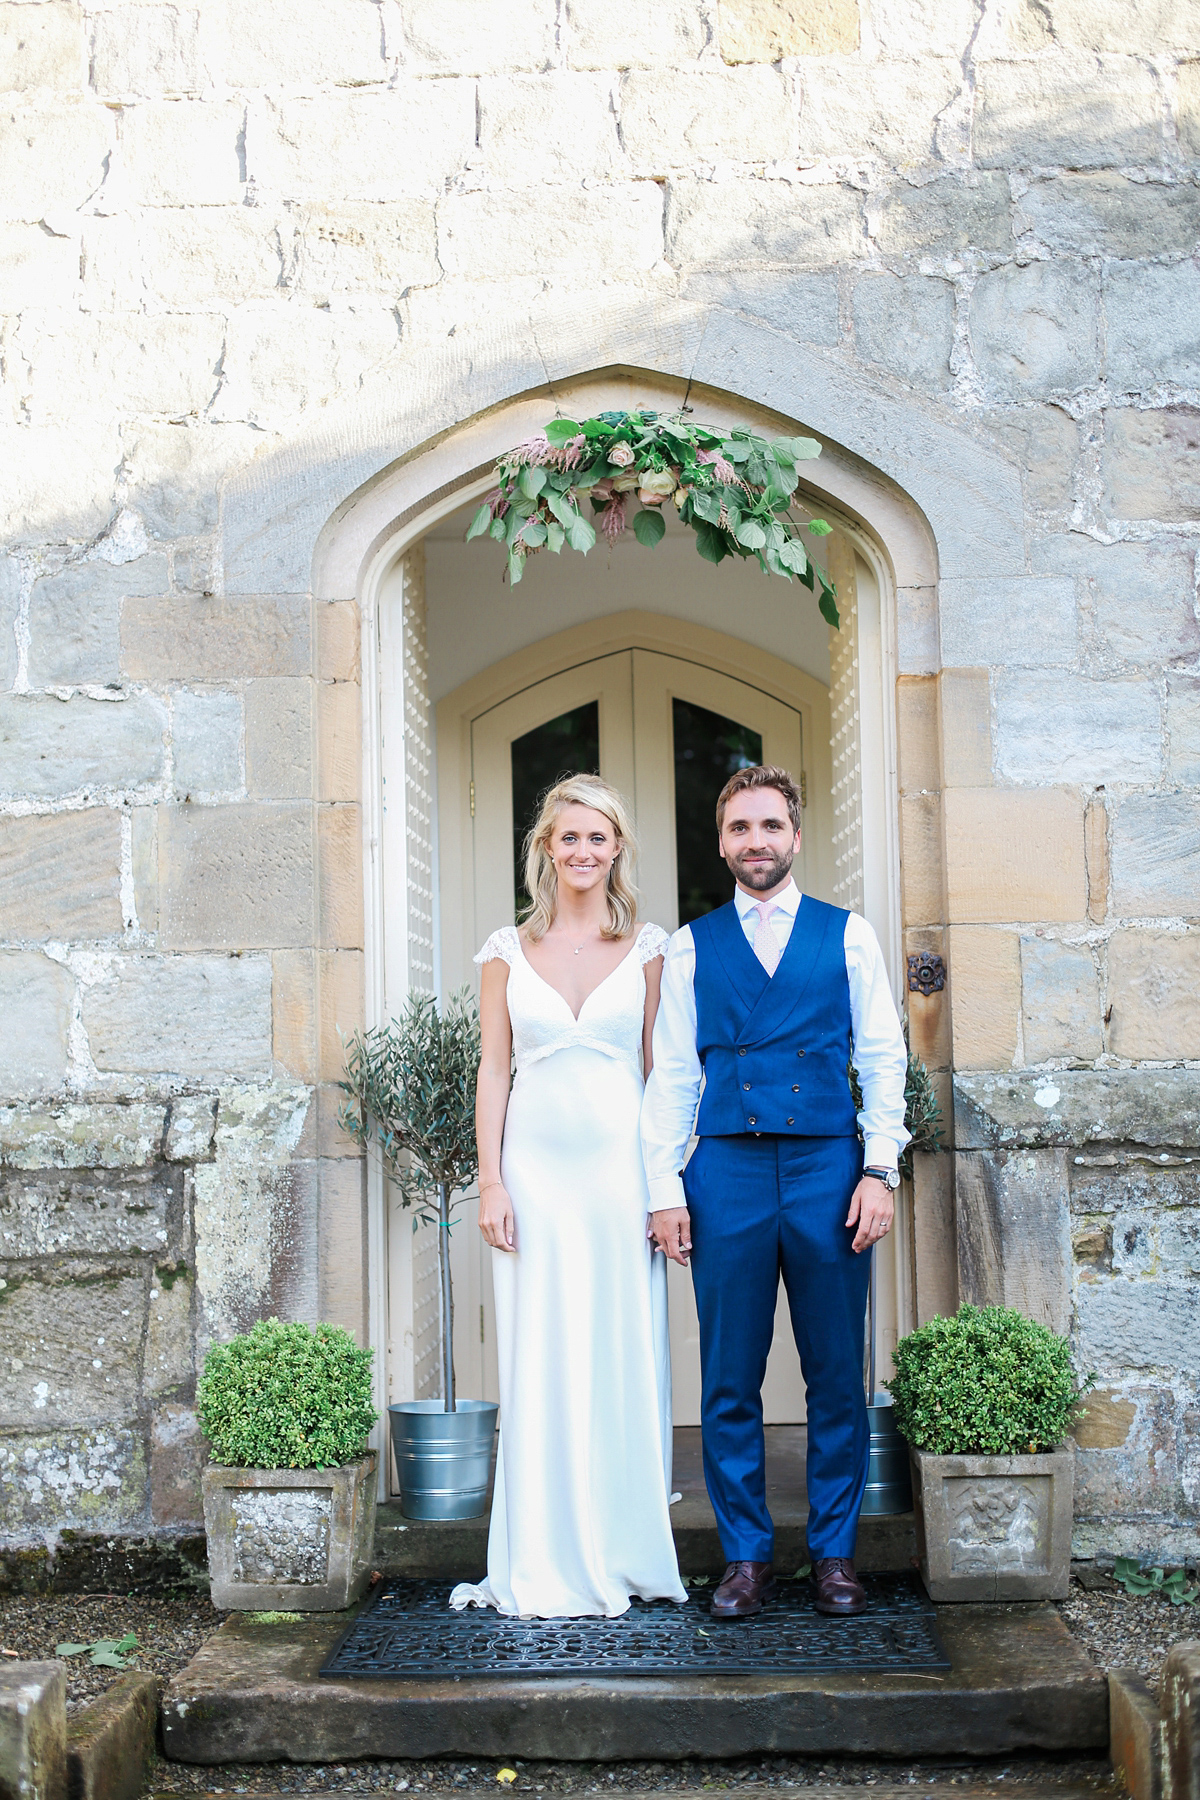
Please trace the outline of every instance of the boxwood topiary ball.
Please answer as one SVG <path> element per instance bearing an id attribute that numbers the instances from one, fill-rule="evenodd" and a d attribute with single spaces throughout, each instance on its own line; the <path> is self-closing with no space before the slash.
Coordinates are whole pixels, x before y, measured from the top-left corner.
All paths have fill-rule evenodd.
<path id="1" fill-rule="evenodd" d="M 372 1401 L 371 1350 L 361 1349 L 344 1329 L 322 1323 L 312 1330 L 304 1324 L 269 1319 L 258 1322 L 249 1333 L 209 1349 L 198 1388 L 198 1417 L 219 1465 L 264 1469 L 339 1467 L 363 1455 L 367 1436 L 378 1415 Z"/>

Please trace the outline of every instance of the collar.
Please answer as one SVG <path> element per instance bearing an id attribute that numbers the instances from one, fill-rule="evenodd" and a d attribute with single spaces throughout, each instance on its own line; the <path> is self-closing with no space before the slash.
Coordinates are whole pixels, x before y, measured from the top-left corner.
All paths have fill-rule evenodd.
<path id="1" fill-rule="evenodd" d="M 774 896 L 771 904 L 782 911 L 785 915 L 794 919 L 800 904 L 801 896 L 793 878 L 789 880 L 787 886 Z M 734 901 L 739 917 L 743 920 L 756 903 L 754 898 L 739 887 L 735 886 Z"/>

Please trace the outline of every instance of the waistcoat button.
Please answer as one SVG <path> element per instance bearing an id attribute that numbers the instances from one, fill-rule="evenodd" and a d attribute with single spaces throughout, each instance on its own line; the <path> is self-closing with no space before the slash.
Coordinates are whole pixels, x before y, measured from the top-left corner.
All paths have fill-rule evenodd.
<path id="1" fill-rule="evenodd" d="M 805 1050 L 801 1049 L 797 1051 L 798 1057 L 803 1057 L 805 1054 Z"/>
<path id="2" fill-rule="evenodd" d="M 748 1123 L 752 1126 L 756 1124 L 756 1117 L 752 1115 L 749 1118 Z"/>
<path id="3" fill-rule="evenodd" d="M 789 1117 L 786 1122 L 790 1126 L 794 1124 L 794 1118 Z"/>
<path id="4" fill-rule="evenodd" d="M 793 1084 L 792 1091 L 797 1094 L 800 1090 L 798 1084 Z"/>
<path id="5" fill-rule="evenodd" d="M 739 1047 L 739 1055 L 743 1056 L 748 1053 L 746 1047 Z"/>
<path id="6" fill-rule="evenodd" d="M 751 1091 L 751 1083 L 744 1083 L 743 1086 L 744 1091 Z"/>

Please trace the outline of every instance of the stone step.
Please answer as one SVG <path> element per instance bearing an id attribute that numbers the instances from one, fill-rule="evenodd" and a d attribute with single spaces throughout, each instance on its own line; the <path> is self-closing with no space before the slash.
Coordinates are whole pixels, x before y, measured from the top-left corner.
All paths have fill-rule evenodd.
<path id="1" fill-rule="evenodd" d="M 162 1705 L 162 1742 L 167 1757 L 188 1763 L 345 1762 L 357 1758 L 472 1756 L 580 1760 L 718 1758 L 755 1754 L 982 1757 L 1019 1751 L 1104 1751 L 1108 1742 L 1108 1684 L 1048 1604 L 940 1607 L 937 1619 L 951 1672 L 788 1676 L 419 1681 L 323 1681 L 316 1672 L 348 1623 L 346 1615 L 310 1615 L 299 1621 L 268 1622 L 232 1616 L 170 1684 Z"/>

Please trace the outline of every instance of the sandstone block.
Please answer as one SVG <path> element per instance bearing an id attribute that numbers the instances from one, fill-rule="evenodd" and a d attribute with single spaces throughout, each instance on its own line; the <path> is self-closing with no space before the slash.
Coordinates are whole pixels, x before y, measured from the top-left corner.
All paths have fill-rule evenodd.
<path id="1" fill-rule="evenodd" d="M 913 1219 L 916 1272 L 916 1301 L 917 1323 L 922 1324 L 935 1317 L 950 1317 L 958 1308 L 957 1259 L 954 1235 L 953 1156 L 948 1154 L 914 1157 L 914 1196 Z"/>
<path id="2" fill-rule="evenodd" d="M 1200 409 L 1179 406 L 1147 411 L 1117 410 L 1107 413 L 1102 468 L 1105 481 L 1104 505 L 1110 516 L 1134 519 L 1147 518 L 1169 522 L 1195 520 L 1200 510 Z"/>
<path id="3" fill-rule="evenodd" d="M 0 1424 L 23 1428 L 36 1419 L 41 1426 L 128 1415 L 136 1404 L 145 1309 L 145 1286 L 143 1278 L 105 1273 L 84 1284 L 28 1276 L 5 1291 L 5 1362 L 0 1364 Z"/>
<path id="4" fill-rule="evenodd" d="M 934 161 L 935 135 L 940 115 L 952 104 L 963 83 L 960 63 L 930 56 L 919 62 L 862 63 L 848 60 L 808 65 L 801 70 L 802 93 L 799 129 L 800 159 L 813 162 L 868 156 L 878 158 L 889 167 L 908 170 Z"/>
<path id="5" fill-rule="evenodd" d="M 1107 916 L 1109 876 L 1108 817 L 1103 795 L 1096 795 L 1088 802 L 1085 813 L 1085 854 L 1088 888 L 1088 918 L 1100 924 Z"/>
<path id="6" fill-rule="evenodd" d="M 177 1403 L 168 1403 L 159 1407 L 152 1420 L 150 1443 L 150 1480 L 152 1521 L 158 1527 L 203 1527 L 201 1477 L 209 1459 L 209 1449 L 192 1407 Z"/>
<path id="7" fill-rule="evenodd" d="M 859 49 L 859 20 L 856 0 L 815 0 L 815 4 L 802 4 L 800 0 L 721 0 L 718 13 L 721 56 L 726 63 L 774 63 L 785 57 L 830 55 Z"/>
<path id="8" fill-rule="evenodd" d="M 123 598 L 161 593 L 167 585 L 167 557 L 154 552 L 123 564 L 94 559 L 73 564 L 56 574 L 42 577 L 33 584 L 29 612 L 29 677 L 31 686 L 116 683 L 120 672 L 119 613 Z"/>
<path id="9" fill-rule="evenodd" d="M 140 955 L 120 959 L 108 980 L 86 988 L 82 1016 L 93 1060 L 101 1071 L 133 1074 L 236 1078 L 269 1071 L 271 1059 L 270 965 L 267 958 L 243 956 L 171 957 Z"/>
<path id="10" fill-rule="evenodd" d="M 1196 1372 L 1200 1342 L 1200 1287 L 1176 1286 L 1162 1280 L 1116 1280 L 1081 1284 L 1077 1298 L 1077 1352 L 1090 1369 L 1109 1370 L 1159 1368 L 1171 1374 Z"/>
<path id="11" fill-rule="evenodd" d="M 6 1020 L 5 1030 L 0 1036 L 0 1093 L 15 1098 L 57 1088 L 66 1076 L 68 1065 L 68 1037 L 75 995 L 75 980 L 65 968 L 38 953 L 19 951 L 0 952 L 0 1016 Z"/>
<path id="12" fill-rule="evenodd" d="M 356 1140 L 346 1133 L 339 1123 L 339 1112 L 347 1098 L 335 1084 L 326 1082 L 318 1085 L 316 1097 L 317 1124 L 316 1129 L 316 1155 L 321 1158 L 361 1158 L 363 1152 Z"/>
<path id="13" fill-rule="evenodd" d="M 1176 127 L 1179 141 L 1185 155 L 1200 160 L 1200 61 L 1190 61 L 1178 67 L 1176 82 Z"/>
<path id="14" fill-rule="evenodd" d="M 136 310 L 150 302 L 177 312 L 221 312 L 230 304 L 278 297 L 282 286 L 291 284 L 296 264 L 296 222 L 282 209 L 228 205 L 197 208 L 147 209 L 130 220 L 105 220 L 86 231 L 86 289 L 107 308 Z M 158 434 L 165 436 L 170 428 L 159 425 Z M 152 9 L 138 5 L 137 13 Z"/>
<path id="15" fill-rule="evenodd" d="M 218 15 L 211 21 L 207 49 L 216 84 L 247 90 L 337 85 L 354 88 L 387 81 L 387 68 L 383 54 L 380 9 L 370 0 L 333 0 L 316 12 L 302 0 L 240 0 L 225 22 Z"/>
<path id="16" fill-rule="evenodd" d="M 416 73 L 478 75 L 508 71 L 547 68 L 556 60 L 556 11 L 554 0 L 532 0 L 511 18 L 487 6 L 447 8 L 436 0 L 401 0 L 402 39 L 405 67 Z"/>
<path id="17" fill-rule="evenodd" d="M 125 469 L 135 504 L 151 536 L 172 539 L 210 533 L 216 530 L 218 484 L 222 475 L 246 456 L 261 440 L 258 434 L 235 424 L 209 425 L 181 419 L 167 423 L 141 419 L 129 427 L 124 442 Z M 176 552 L 176 586 L 180 585 L 182 554 Z"/>
<path id="18" fill-rule="evenodd" d="M 1011 1067 L 1016 1055 L 1020 986 L 1019 942 L 1015 934 L 972 926 L 954 926 L 950 933 L 950 993 L 955 1067 L 966 1069 L 998 1069 Z"/>
<path id="19" fill-rule="evenodd" d="M 157 808 L 152 805 L 131 808 L 131 870 L 135 913 L 139 930 L 156 933 L 158 924 L 158 890 L 159 884 L 157 826 Z"/>
<path id="20" fill-rule="evenodd" d="M 851 188 L 830 184 L 804 185 L 774 181 L 678 182 L 670 190 L 667 222 L 668 260 L 680 268 L 725 268 L 770 263 L 828 266 L 866 253 L 861 199 Z"/>
<path id="21" fill-rule="evenodd" d="M 945 389 L 950 383 L 950 354 L 953 342 L 954 294 L 948 283 L 919 276 L 900 277 L 883 271 L 862 276 L 854 287 L 853 310 L 856 349 L 867 361 L 879 364 L 913 385 L 937 391 Z"/>
<path id="22" fill-rule="evenodd" d="M 1021 939 L 1023 1047 L 1026 1066 L 1063 1058 L 1089 1062 L 1101 1054 L 1104 1049 L 1097 970 L 1088 946 L 1074 946 L 1052 939 L 1030 936 Z"/>
<path id="23" fill-rule="evenodd" d="M 1083 809 L 1077 794 L 1068 788 L 1025 789 L 957 788 L 944 793 L 948 918 L 961 923 L 1000 923 L 1025 920 L 1078 921 L 1085 915 L 1087 894 L 1083 833 Z"/>
<path id="24" fill-rule="evenodd" d="M 398 88 L 337 90 L 312 97 L 290 97 L 252 109 L 247 130 L 247 162 L 251 175 L 265 192 L 287 200 L 392 202 L 412 195 L 437 193 L 475 152 L 475 87 L 470 81 L 405 81 Z"/>
<path id="25" fill-rule="evenodd" d="M 1037 407 L 1027 405 L 1018 410 L 984 413 L 983 418 L 992 436 L 1008 448 L 1019 466 L 1028 502 L 1038 509 L 1066 510 L 1071 507 L 1073 500 L 1073 479 L 1079 453 L 1080 427 L 1067 413 L 1051 405 Z"/>
<path id="26" fill-rule="evenodd" d="M 306 596 L 237 596 L 233 597 L 179 596 L 125 602 L 121 622 L 123 672 L 129 679 L 146 681 L 247 679 L 255 676 L 308 675 L 310 667 L 310 603 Z"/>
<path id="27" fill-rule="evenodd" d="M 1137 1415 L 1137 1406 L 1133 1400 L 1123 1397 L 1119 1392 L 1105 1393 L 1089 1393 L 1081 1416 L 1071 1432 L 1078 1449 L 1120 1449 L 1127 1443 Z"/>
<path id="28" fill-rule="evenodd" d="M 1193 1639 L 1174 1645 L 1168 1653 L 1162 1676 L 1161 1706 L 1163 1722 L 1163 1788 L 1168 1800 L 1192 1800 L 1200 1790 L 1200 1641 Z"/>
<path id="29" fill-rule="evenodd" d="M 146 1471 L 142 1442 L 124 1427 L 101 1425 L 80 1430 L 26 1432 L 0 1437 L 0 1491 L 4 1493 L 6 1524 L 12 1534 L 27 1537 L 58 1527 L 79 1527 L 91 1531 L 117 1531 L 144 1522 Z"/>
<path id="30" fill-rule="evenodd" d="M 315 306 L 299 300 L 240 308 L 230 323 L 224 358 L 222 387 L 209 412 L 215 420 L 254 424 L 261 430 L 290 429 L 304 408 L 319 405 L 361 385 L 366 372 L 383 363 L 397 349 L 398 329 L 394 306 L 381 304 L 361 308 Z"/>
<path id="31" fill-rule="evenodd" d="M 81 1104 L 52 1107 L 20 1106 L 0 1109 L 0 1163 L 12 1169 L 75 1168 L 140 1168 L 158 1159 L 163 1136 L 166 1109 L 160 1104 L 132 1103 L 127 1105 Z"/>
<path id="32" fill-rule="evenodd" d="M 77 103 L 45 101 L 15 108 L 0 117 L 0 162 L 6 177 L 0 207 L 6 217 L 38 222 L 46 212 L 79 208 L 104 180 L 106 158 L 112 153 L 114 133 L 113 115 L 80 99 Z"/>
<path id="33" fill-rule="evenodd" d="M 906 793 L 916 793 L 941 788 L 937 684 L 932 677 L 905 677 L 899 678 L 896 688 L 897 726 L 900 789 Z"/>
<path id="34" fill-rule="evenodd" d="M 1169 743 L 1168 775 L 1171 781 L 1183 785 L 1200 786 L 1200 680 L 1184 674 L 1170 674 L 1167 679 L 1167 731 Z"/>
<path id="35" fill-rule="evenodd" d="M 1085 580 L 1095 627 L 1113 653 L 1130 663 L 1156 665 L 1193 657 L 1200 648 L 1200 631 L 1194 602 L 1194 551 L 1167 537 L 1152 545 L 1127 542 L 1103 544 L 1078 532 L 1041 539 L 1034 544 L 1032 554 L 1035 569 L 1076 576 Z"/>
<path id="36" fill-rule="evenodd" d="M 238 693 L 178 690 L 172 697 L 172 735 L 175 793 L 182 800 L 237 792 L 243 788 L 242 759 L 242 699 Z"/>
<path id="37" fill-rule="evenodd" d="M 152 1674 L 131 1672 L 118 1677 L 102 1696 L 74 1712 L 67 1728 L 67 1753 L 69 1788 L 72 1800 L 138 1800 L 155 1765 L 159 1683 Z"/>
<path id="38" fill-rule="evenodd" d="M 158 1268 L 149 1293 L 143 1363 L 143 1393 L 148 1397 L 157 1397 L 173 1393 L 185 1383 L 190 1383 L 195 1375 L 195 1343 L 192 1311 L 193 1285 L 191 1275 L 184 1270 Z"/>
<path id="39" fill-rule="evenodd" d="M 15 626 L 20 604 L 22 579 L 20 565 L 16 557 L 0 552 L 0 693 L 11 690 L 17 671 L 17 655 L 15 637 Z"/>
<path id="40" fill-rule="evenodd" d="M 182 1095 L 171 1101 L 162 1153 L 167 1162 L 179 1162 L 203 1160 L 211 1154 L 215 1128 L 216 1101 L 208 1095 Z"/>
<path id="41" fill-rule="evenodd" d="M 699 72 L 631 72 L 622 79 L 619 104 L 622 145 L 636 166 L 650 171 L 717 162 L 772 162 L 795 156 L 796 122 L 790 91 L 782 73 L 775 68 L 753 67 Z"/>
<path id="42" fill-rule="evenodd" d="M 307 677 L 278 677 L 254 680 L 245 687 L 245 734 L 247 791 L 253 799 L 297 799 L 310 797 L 313 790 L 313 708 L 314 684 Z"/>
<path id="43" fill-rule="evenodd" d="M 275 951 L 272 958 L 273 1059 L 286 1073 L 306 1082 L 315 1082 L 317 1066 L 316 981 L 314 952 L 310 950 Z"/>
<path id="44" fill-rule="evenodd" d="M 870 0 L 871 34 L 879 51 L 888 57 L 907 58 L 952 55 L 959 57 L 964 53 L 975 29 L 976 16 L 968 0 Z"/>
<path id="45" fill-rule="evenodd" d="M 490 169 L 510 180 L 556 181 L 588 176 L 611 178 L 624 161 L 618 140 L 611 82 L 593 74 L 553 74 L 489 77 L 480 82 L 479 144 Z"/>
<path id="46" fill-rule="evenodd" d="M 98 12 L 92 18 L 93 37 L 91 63 L 92 82 L 96 92 L 106 97 L 185 95 L 199 92 L 211 79 L 201 41 L 199 12 L 181 10 L 171 5 L 129 4 Z"/>
<path id="47" fill-rule="evenodd" d="M 1200 1058 L 1200 935 L 1125 930 L 1114 933 L 1108 952 L 1108 997 L 1113 1009 L 1109 1043 L 1114 1056 L 1161 1061 Z"/>
<path id="48" fill-rule="evenodd" d="M 624 267 L 628 271 L 653 269 L 662 259 L 662 197 L 654 182 L 641 181 L 627 185 L 558 190 L 552 212 L 530 211 L 527 196 L 520 190 L 450 194 L 439 205 L 439 255 L 446 274 L 487 279 L 527 273 L 559 274 L 580 268 L 582 264 Z"/>
<path id="49" fill-rule="evenodd" d="M 319 952 L 318 969 L 320 986 L 319 1043 L 319 1079 L 323 1082 L 336 1082 L 342 1078 L 344 1067 L 343 1038 L 364 1027 L 364 960 L 361 952 L 356 950 Z"/>
<path id="50" fill-rule="evenodd" d="M 898 589 L 896 597 L 898 667 L 903 674 L 934 673 L 941 667 L 941 653 L 939 643 L 939 595 L 936 587 Z"/>
<path id="51" fill-rule="evenodd" d="M 1100 316 L 1097 280 L 1086 270 L 1049 263 L 1034 263 L 1024 267 L 1012 263 L 980 276 L 970 299 L 970 333 L 975 359 L 986 389 L 993 398 L 1005 400 L 1040 398 L 1057 391 L 1069 391 L 1096 379 L 1100 371 Z"/>
<path id="52" fill-rule="evenodd" d="M 1074 170 L 1154 164 L 1160 159 L 1161 105 L 1150 68 L 1122 57 L 1063 53 L 1043 60 L 1013 62 L 991 61 L 980 64 L 973 138 L 976 158 L 984 167 L 1066 167 Z"/>
<path id="53" fill-rule="evenodd" d="M 1155 688 L 1148 680 L 1093 680 L 1072 674 L 1031 671 L 1020 675 L 1002 674 L 996 683 L 996 757 L 998 771 L 1013 780 L 1038 781 L 1047 778 L 1091 784 L 1114 782 L 1157 781 L 1162 768 L 1162 708 Z"/>
<path id="54" fill-rule="evenodd" d="M 80 8 L 69 0 L 51 0 L 35 8 L 7 3 L 0 8 L 0 92 L 26 93 L 39 88 L 79 93 L 87 86 L 87 63 L 84 20 Z"/>
<path id="55" fill-rule="evenodd" d="M 164 809 L 160 822 L 160 941 L 165 949 L 237 949 L 300 947 L 313 941 L 312 812 L 306 805 L 244 803 L 219 806 L 185 806 Z M 361 887 L 361 873 L 357 862 L 354 873 Z"/>
<path id="56" fill-rule="evenodd" d="M 27 354 L 32 364 L 30 409 L 40 423 L 76 421 L 82 413 L 110 413 L 114 394 L 128 411 L 185 415 L 206 408 L 219 382 L 217 371 L 223 340 L 223 320 L 199 314 L 149 314 L 84 318 L 68 330 L 55 323 L 46 329 L 32 325 Z"/>
<path id="57" fill-rule="evenodd" d="M 970 249 L 1002 251 L 1009 247 L 1011 202 L 1007 178 L 999 173 L 974 171 L 940 176 L 928 181 L 907 180 L 891 186 L 867 209 L 873 236 L 884 255 L 951 255 Z"/>
<path id="58" fill-rule="evenodd" d="M 310 203 L 293 211 L 299 234 L 299 265 L 295 280 L 299 291 L 323 295 L 377 293 L 395 297 L 407 288 L 435 283 L 439 276 L 434 205 L 429 198 L 409 198 L 386 203 L 342 203 L 335 206 Z"/>
<path id="59" fill-rule="evenodd" d="M 571 68 L 602 69 L 687 64 L 694 61 L 706 47 L 708 39 L 705 18 L 691 0 L 665 0 L 661 6 L 622 13 L 619 33 L 612 32 L 613 16 L 608 0 L 568 0 L 565 17 L 567 58 Z"/>
<path id="60" fill-rule="evenodd" d="M 362 1345 L 367 1341 L 366 1297 L 367 1291 L 367 1233 L 365 1164 L 362 1160 L 340 1159 L 320 1163 L 319 1266 L 321 1319 L 344 1326 Z"/>
<path id="61" fill-rule="evenodd" d="M 0 700 L 0 754 L 7 791 L 15 797 L 52 799 L 74 794 L 96 795 L 111 791 L 127 791 L 158 780 L 162 772 L 165 707 L 147 694 L 108 703 L 77 696 L 67 702 L 13 695 Z"/>
<path id="62" fill-rule="evenodd" d="M 956 1230 L 958 1246 L 960 1295 L 976 1305 L 1010 1305 L 1061 1334 L 1068 1330 L 1071 1320 L 1071 1251 L 1068 1202 L 1068 1157 L 1062 1149 L 1002 1153 L 956 1152 Z"/>
<path id="63" fill-rule="evenodd" d="M 0 306 L 5 314 L 15 314 L 28 307 L 68 307 L 76 298 L 80 277 L 80 249 L 78 236 L 73 233 L 52 234 L 38 224 L 18 223 L 0 226 Z"/>
<path id="64" fill-rule="evenodd" d="M 151 206 L 239 204 L 244 177 L 239 161 L 239 143 L 246 113 L 240 103 L 209 100 L 148 101 L 125 110 L 121 117 L 121 154 L 132 201 Z"/>
<path id="65" fill-rule="evenodd" d="M 1077 632 L 1074 584 L 1067 578 L 979 578 L 942 580 L 939 590 L 942 660 L 948 666 L 992 665 L 1041 668 L 1067 665 L 1075 660 Z"/>
<path id="66" fill-rule="evenodd" d="M 82 540 L 95 538 L 109 528 L 116 505 L 116 473 L 122 458 L 118 420 L 111 416 L 103 420 L 78 417 L 69 425 L 35 424 L 20 428 L 18 444 L 16 429 L 5 432 L 6 466 L 6 507 L 11 545 L 44 544 L 48 537 L 57 542 L 68 536 Z"/>
<path id="67" fill-rule="evenodd" d="M 1146 0 L 1133 9 L 1114 9 L 1102 0 L 1054 0 L 1051 13 L 1055 38 L 1060 44 L 1084 50 L 1152 56 L 1169 49 L 1200 51 L 1200 11 L 1193 0 Z"/>
<path id="68" fill-rule="evenodd" d="M 119 933 L 122 926 L 120 887 L 121 824 L 117 811 L 99 808 L 59 815 L 0 818 L 0 929 L 7 940 L 86 940 Z"/>
<path id="69" fill-rule="evenodd" d="M 838 302 L 836 273 L 802 275 L 784 271 L 745 271 L 727 275 L 699 273 L 683 279 L 682 297 L 757 317 L 778 328 L 797 341 L 832 346 L 838 342 Z"/>
<path id="70" fill-rule="evenodd" d="M 1065 174 L 1032 182 L 1015 206 L 1012 231 L 1017 238 L 1030 237 L 1055 253 L 1130 259 L 1190 248 L 1196 237 L 1194 207 L 1188 188 L 1182 185 L 1133 181 L 1122 174 L 1102 172 Z M 1138 270 L 1138 279 L 1160 272 L 1152 265 Z"/>
<path id="71" fill-rule="evenodd" d="M 357 684 L 344 682 L 334 683 L 323 682 L 317 685 L 317 798 L 322 801 L 341 802 L 356 802 L 360 799 L 363 751 L 362 738 L 361 691 Z"/>
<path id="72" fill-rule="evenodd" d="M 66 1668 L 62 1661 L 20 1661 L 0 1669 L 0 1766 L 6 1794 L 13 1800 L 67 1800 L 66 1742 Z"/>
<path id="73" fill-rule="evenodd" d="M 1156 1150 L 1200 1144 L 1200 1111 L 1193 1074 L 1187 1070 L 1065 1070 L 1053 1072 L 954 1075 L 954 1140 L 960 1148 L 1075 1146 L 1091 1143 L 1146 1145 Z M 1088 1179 L 1088 1169 L 1073 1169 L 1073 1179 L 1084 1195 L 1082 1211 L 1102 1210 L 1107 1203 Z M 1138 1170 L 1158 1183 L 1161 1171 L 1128 1158 L 1120 1175 L 1125 1185 L 1139 1182 Z M 1114 1195 L 1110 1167 L 1099 1171 L 1102 1189 Z"/>
<path id="74" fill-rule="evenodd" d="M 1133 795 L 1121 801 L 1112 830 L 1112 905 L 1119 916 L 1196 916 L 1200 910 L 1200 796 L 1185 794 Z"/>
<path id="75" fill-rule="evenodd" d="M 1164 383 L 1190 388 L 1200 384 L 1200 272 L 1190 260 L 1173 264 L 1116 265 L 1106 270 L 1104 285 L 1109 378 L 1116 388 L 1138 393 Z M 1194 215 L 1190 221 L 1194 239 L 1196 223 Z"/>
<path id="76" fill-rule="evenodd" d="M 941 747 L 942 778 L 946 786 L 980 787 L 990 784 L 992 777 L 992 755 L 989 676 L 985 670 L 945 669 L 940 681 Z"/>
<path id="77" fill-rule="evenodd" d="M 334 601 L 320 604 L 315 609 L 317 644 L 317 675 L 320 680 L 359 682 L 361 678 L 359 607 L 355 601 Z"/>
<path id="78" fill-rule="evenodd" d="M 0 1253 L 9 1258 L 48 1258 L 68 1256 L 119 1256 L 133 1253 L 164 1258 L 170 1237 L 168 1215 L 176 1202 L 169 1182 L 152 1169 L 141 1171 L 122 1171 L 116 1176 L 94 1172 L 39 1171 L 7 1178 L 0 1199 Z"/>
<path id="79" fill-rule="evenodd" d="M 363 853 L 361 808 L 356 805 L 323 805 L 317 809 L 318 876 L 318 942 L 324 949 L 361 949 L 364 941 L 363 906 Z"/>
<path id="80" fill-rule="evenodd" d="M 942 821 L 939 797 L 936 793 L 904 794 L 901 799 L 901 860 L 902 916 L 906 928 L 940 922 L 945 914 L 943 878 Z"/>
<path id="81" fill-rule="evenodd" d="M 1139 1800 L 1161 1800 L 1161 1723 L 1158 1705 L 1144 1677 L 1134 1669 L 1109 1669 L 1110 1758 L 1117 1778 L 1124 1790 Z"/>

